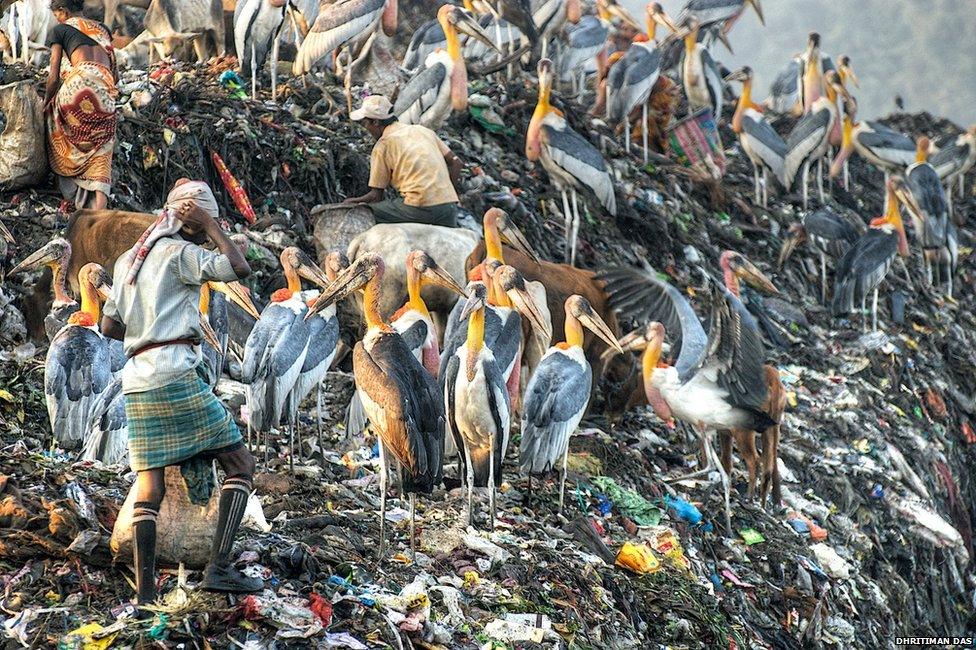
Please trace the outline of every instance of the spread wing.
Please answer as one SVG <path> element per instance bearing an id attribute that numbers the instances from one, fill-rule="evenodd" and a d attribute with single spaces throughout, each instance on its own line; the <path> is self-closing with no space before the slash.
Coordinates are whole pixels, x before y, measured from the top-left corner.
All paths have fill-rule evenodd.
<path id="1" fill-rule="evenodd" d="M 713 285 L 711 323 L 708 336 L 708 354 L 703 364 L 703 371 L 715 371 L 718 385 L 729 392 L 732 405 L 759 411 L 763 409 L 767 391 L 764 376 L 765 351 L 759 326 L 740 300 L 713 278 Z"/>
<path id="2" fill-rule="evenodd" d="M 613 267 L 598 276 L 606 282 L 605 290 L 614 309 L 623 313 L 643 325 L 655 320 L 663 324 L 671 345 L 672 355 L 676 360 L 674 364 L 682 381 L 690 377 L 701 364 L 707 351 L 707 336 L 690 303 L 676 287 L 655 277 L 650 273 L 624 267 Z"/>
<path id="3" fill-rule="evenodd" d="M 334 4 L 323 4 L 320 8 L 320 12 L 306 37 L 299 48 L 293 67 L 294 74 L 299 75 L 309 71 L 320 59 L 345 44 L 357 41 L 370 33 L 378 24 L 387 0 L 341 0 Z"/>

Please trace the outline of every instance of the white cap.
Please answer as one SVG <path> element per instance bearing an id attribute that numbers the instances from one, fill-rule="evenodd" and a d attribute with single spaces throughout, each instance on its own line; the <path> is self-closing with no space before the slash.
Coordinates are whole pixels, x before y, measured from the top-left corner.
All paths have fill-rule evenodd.
<path id="1" fill-rule="evenodd" d="M 359 109 L 353 110 L 350 114 L 350 119 L 354 121 L 359 121 L 365 118 L 383 120 L 393 116 L 393 107 L 388 98 L 382 95 L 371 95 L 364 98 Z"/>

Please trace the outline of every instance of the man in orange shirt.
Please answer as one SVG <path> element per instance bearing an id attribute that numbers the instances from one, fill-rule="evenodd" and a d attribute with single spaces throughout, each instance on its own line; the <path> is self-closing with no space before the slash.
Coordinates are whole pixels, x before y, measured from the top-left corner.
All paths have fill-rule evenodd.
<path id="1" fill-rule="evenodd" d="M 400 124 L 393 114 L 393 108 L 386 96 L 372 95 L 364 99 L 360 108 L 349 115 L 353 121 L 360 121 L 376 141 L 371 156 L 369 191 L 363 196 L 346 198 L 345 204 L 363 204 L 369 207 L 378 223 L 415 222 L 456 228 L 457 219 L 458 190 L 462 163 L 433 131 L 423 126 Z M 401 195 L 396 199 L 384 200 L 384 190 L 391 185 Z"/>

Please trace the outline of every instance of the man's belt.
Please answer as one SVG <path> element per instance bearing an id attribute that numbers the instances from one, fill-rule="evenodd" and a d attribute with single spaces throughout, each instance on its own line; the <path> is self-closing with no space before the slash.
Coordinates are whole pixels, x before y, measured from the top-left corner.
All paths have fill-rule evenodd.
<path id="1" fill-rule="evenodd" d="M 195 346 L 201 344 L 199 339 L 177 339 L 151 343 L 144 346 L 134 351 L 128 358 L 132 358 L 150 350 L 167 346 L 176 345 L 182 345 Z"/>

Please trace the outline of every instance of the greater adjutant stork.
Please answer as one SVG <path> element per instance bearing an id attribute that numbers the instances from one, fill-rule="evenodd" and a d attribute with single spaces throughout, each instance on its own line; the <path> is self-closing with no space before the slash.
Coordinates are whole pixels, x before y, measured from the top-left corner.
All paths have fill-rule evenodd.
<path id="1" fill-rule="evenodd" d="M 655 413 L 663 420 L 679 419 L 695 427 L 702 436 L 707 467 L 696 474 L 718 468 L 726 495 L 726 523 L 728 528 L 730 518 L 728 502 L 729 481 L 707 436 L 713 431 L 742 429 L 752 431 L 764 431 L 774 423 L 763 408 L 768 392 L 764 371 L 765 349 L 758 325 L 738 299 L 721 284 L 713 280 L 710 327 L 707 335 L 690 304 L 678 289 L 650 274 L 644 274 L 631 269 L 614 269 L 603 276 L 608 280 L 607 290 L 613 304 L 632 307 L 637 320 L 648 321 L 647 346 L 642 359 L 642 371 L 646 396 Z M 671 337 L 671 356 L 677 355 L 674 365 L 660 364 L 666 331 Z"/>
<path id="2" fill-rule="evenodd" d="M 768 172 L 776 178 L 781 178 L 787 149 L 786 143 L 765 119 L 760 106 L 754 103 L 751 96 L 753 77 L 752 69 L 747 66 L 729 76 L 726 80 L 738 80 L 742 82 L 742 91 L 731 124 L 732 130 L 738 135 L 741 147 L 753 165 L 755 200 L 765 208 L 768 204 Z M 762 178 L 760 182 L 760 169 Z"/>
<path id="3" fill-rule="evenodd" d="M 849 222 L 826 206 L 816 211 L 805 213 L 801 223 L 793 223 L 789 229 L 789 235 L 784 241 L 778 257 L 778 264 L 781 268 L 800 242 L 806 241 L 819 253 L 820 265 L 821 303 L 825 304 L 827 292 L 826 273 L 826 260 L 828 256 L 836 260 L 842 257 L 859 239 L 861 233 Z"/>
<path id="4" fill-rule="evenodd" d="M 605 87 L 607 118 L 614 123 L 624 122 L 625 140 L 625 149 L 630 152 L 630 115 L 640 105 L 642 113 L 641 117 L 643 153 L 645 164 L 647 160 L 647 124 L 648 103 L 652 91 L 660 76 L 663 54 L 658 46 L 657 31 L 658 25 L 675 32 L 676 27 L 658 2 L 649 2 L 645 9 L 647 28 L 647 40 L 634 41 L 624 54 L 613 64 L 608 73 Z"/>
<path id="5" fill-rule="evenodd" d="M 438 21 L 446 38 L 446 50 L 436 50 L 426 57 L 424 69 L 413 77 L 400 92 L 394 105 L 394 112 L 400 121 L 406 124 L 420 124 L 432 129 L 438 129 L 453 111 L 462 111 L 466 109 L 468 96 L 466 68 L 458 35 L 460 31 L 492 48 L 496 45 L 467 10 L 445 3 L 438 11 Z"/>
<path id="6" fill-rule="evenodd" d="M 548 42 L 560 34 L 567 22 L 574 24 L 578 23 L 581 17 L 581 5 L 580 0 L 544 0 L 538 4 L 538 8 L 533 13 L 533 20 L 541 40 L 541 54 L 543 58 L 548 57 Z"/>
<path id="7" fill-rule="evenodd" d="M 623 352 L 612 331 L 583 296 L 573 294 L 565 301 L 565 340 L 548 349 L 528 382 L 521 420 L 521 437 L 519 461 L 521 470 L 529 475 L 529 493 L 531 493 L 531 477 L 557 468 L 561 460 L 562 471 L 560 485 L 559 510 L 562 512 L 570 437 L 575 431 L 588 407 L 592 382 L 592 370 L 583 352 L 583 327 L 588 328 L 618 352 Z"/>
<path id="8" fill-rule="evenodd" d="M 684 36 L 684 47 L 681 64 L 682 81 L 690 114 L 701 108 L 709 108 L 717 125 L 722 120 L 723 94 L 724 86 L 721 71 L 704 45 L 697 40 L 701 24 L 693 17 L 687 20 L 687 30 Z"/>
<path id="9" fill-rule="evenodd" d="M 576 191 L 577 186 L 590 188 L 603 206 L 611 215 L 616 216 L 616 202 L 613 183 L 604 159 L 598 150 L 569 126 L 561 111 L 551 106 L 550 99 L 552 84 L 552 64 L 547 58 L 538 63 L 539 96 L 537 104 L 529 125 L 526 137 L 526 157 L 531 161 L 540 161 L 553 183 L 561 191 L 565 223 L 565 235 L 567 244 L 566 261 L 575 266 L 576 244 L 580 222 Z M 573 208 L 570 212 L 568 192 L 572 194 Z"/>
<path id="10" fill-rule="evenodd" d="M 387 36 L 394 36 L 397 26 L 398 0 L 340 0 L 334 3 L 329 0 L 321 0 L 318 15 L 299 48 L 293 66 L 293 75 L 304 75 L 324 57 L 343 48 L 352 50 L 361 49 L 380 27 Z M 351 113 L 351 71 L 352 63 L 346 69 L 345 81 L 348 107 Z"/>
<path id="11" fill-rule="evenodd" d="M 964 177 L 976 164 L 976 125 L 971 125 L 968 130 L 958 136 L 954 142 L 944 147 L 932 155 L 930 162 L 946 185 L 948 190 L 947 195 L 951 207 L 953 182 L 958 178 L 958 189 L 961 196 L 964 192 Z"/>
<path id="12" fill-rule="evenodd" d="M 280 43 L 279 34 L 284 22 L 288 0 L 239 0 L 234 10 L 234 23 L 235 45 L 240 65 L 240 72 L 245 77 L 250 77 L 252 100 L 257 98 L 257 72 L 266 62 L 270 53 L 271 57 L 272 99 L 277 98 L 277 68 Z"/>
<path id="13" fill-rule="evenodd" d="M 383 322 L 377 307 L 379 288 L 385 268 L 382 258 L 370 252 L 358 258 L 317 300 L 309 311 L 309 317 L 360 288 L 364 289 L 363 308 L 367 329 L 364 339 L 356 344 L 353 354 L 353 370 L 357 390 L 367 415 L 380 439 L 380 487 L 381 491 L 380 556 L 384 546 L 387 473 L 387 457 L 391 454 L 400 467 L 401 491 L 409 494 L 411 510 L 411 548 L 415 543 L 415 493 L 429 494 L 440 481 L 442 477 L 445 416 L 443 400 L 435 380 L 419 363 L 400 335 L 389 325 Z"/>
<path id="14" fill-rule="evenodd" d="M 917 144 L 916 161 L 905 170 L 906 184 L 897 188 L 900 198 L 912 217 L 915 231 L 920 241 L 925 262 L 927 281 L 931 284 L 946 284 L 946 296 L 953 298 L 953 278 L 958 260 L 958 237 L 955 225 L 950 218 L 947 197 L 935 167 L 928 160 L 930 141 L 925 137 L 920 137 Z"/>
<path id="15" fill-rule="evenodd" d="M 859 302 L 863 315 L 868 295 L 873 293 L 872 314 L 872 329 L 877 330 L 877 314 L 878 288 L 897 256 L 907 257 L 909 252 L 907 239 L 900 213 L 900 195 L 905 195 L 909 190 L 902 177 L 892 176 L 886 184 L 887 206 L 885 215 L 872 220 L 869 229 L 844 255 L 837 264 L 835 275 L 835 287 L 831 308 L 833 316 L 840 316 L 851 312 Z M 862 324 L 867 324 L 865 315 Z"/>
<path id="16" fill-rule="evenodd" d="M 110 351 L 108 341 L 99 330 L 101 303 L 109 293 L 112 280 L 99 264 L 89 263 L 82 267 L 78 275 L 81 297 L 80 309 L 68 317 L 67 323 L 52 340 L 46 357 L 44 383 L 45 399 L 55 441 L 69 448 L 81 445 L 90 429 L 92 414 L 101 394 L 108 388 L 113 377 Z"/>
<path id="17" fill-rule="evenodd" d="M 329 285 L 328 277 L 297 247 L 288 247 L 281 252 L 280 259 L 288 285 L 274 293 L 269 304 L 262 312 L 245 345 L 241 379 L 247 385 L 248 427 L 265 433 L 265 459 L 268 452 L 268 431 L 279 426 L 284 415 L 288 419 L 291 445 L 290 461 L 293 465 L 295 424 L 298 406 L 294 389 L 308 352 L 310 327 L 304 318 L 308 310 L 301 289 L 301 278 L 307 279 L 324 288 Z"/>
<path id="18" fill-rule="evenodd" d="M 838 117 L 836 101 L 838 93 L 849 99 L 849 94 L 840 83 L 836 71 L 829 71 L 825 77 L 827 82 L 826 94 L 813 102 L 809 110 L 796 124 L 787 139 L 787 154 L 785 159 L 781 181 L 788 192 L 793 185 L 797 172 L 802 172 L 803 207 L 806 211 L 808 204 L 808 179 L 810 167 L 814 161 L 818 163 L 817 178 L 819 195 L 821 203 L 825 201 L 823 189 L 822 162 L 829 145 L 829 136 Z"/>
<path id="19" fill-rule="evenodd" d="M 444 378 L 444 402 L 448 428 L 460 455 L 461 474 L 468 488 L 468 524 L 473 525 L 473 491 L 475 487 L 489 487 L 490 524 L 493 529 L 496 515 L 495 492 L 502 482 L 502 463 L 508 447 L 511 420 L 509 395 L 504 377 L 492 351 L 485 343 L 485 316 L 487 300 L 487 291 L 483 284 L 474 283 L 461 318 L 467 319 L 466 341 L 449 359 Z"/>
<path id="20" fill-rule="evenodd" d="M 613 20 L 616 19 L 636 30 L 640 30 L 640 25 L 623 7 L 614 0 L 596 0 L 596 15 L 583 16 L 580 21 L 566 30 L 567 44 L 560 57 L 559 64 L 561 82 L 572 81 L 576 95 L 584 92 L 586 73 L 596 71 L 600 77 L 608 64 L 607 59 L 608 38 L 613 28 Z"/>

